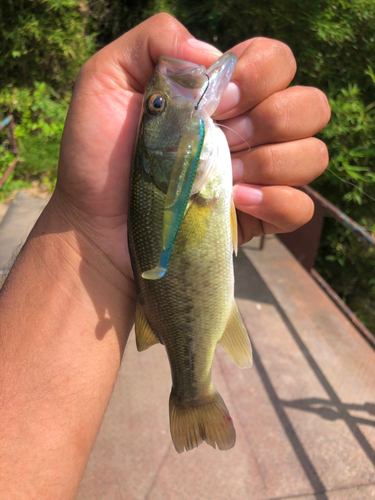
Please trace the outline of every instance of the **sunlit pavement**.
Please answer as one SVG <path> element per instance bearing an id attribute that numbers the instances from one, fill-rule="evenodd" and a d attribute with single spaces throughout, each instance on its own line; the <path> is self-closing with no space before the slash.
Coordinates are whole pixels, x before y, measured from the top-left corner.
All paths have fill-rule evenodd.
<path id="1" fill-rule="evenodd" d="M 25 241 L 36 220 L 48 201 L 47 199 L 37 198 L 31 195 L 26 191 L 19 191 L 5 214 L 1 213 L 2 220 L 0 226 L 0 274 L 7 274 L 15 258 Z"/>
<path id="2" fill-rule="evenodd" d="M 256 240 L 242 248 L 235 262 L 237 301 L 249 331 L 254 351 L 254 367 L 244 371 L 235 366 L 218 346 L 213 371 L 214 382 L 230 410 L 237 432 L 237 443 L 232 450 L 221 452 L 203 444 L 197 449 L 180 455 L 175 452 L 169 435 L 168 402 L 171 382 L 167 358 L 163 346 L 157 345 L 142 353 L 136 351 L 133 332 L 130 338 L 116 386 L 81 484 L 77 500 L 267 500 L 369 500 L 375 498 L 375 352 L 357 332 L 325 294 L 275 237 L 267 237 L 264 250 L 260 251 Z M 0 228 L 0 245 L 5 236 L 3 224 Z"/>
<path id="3" fill-rule="evenodd" d="M 230 409 L 237 431 L 236 448 L 226 452 L 215 450 L 204 444 L 195 450 L 179 455 L 173 450 L 168 427 L 168 402 L 170 387 L 169 367 L 163 347 L 155 346 L 142 353 L 137 353 L 133 333 L 130 339 L 116 387 L 81 485 L 78 500 L 126 499 L 137 500 L 223 499 L 366 500 L 375 497 L 375 353 L 325 294 L 275 237 L 268 237 L 264 251 L 257 250 L 258 242 L 254 241 L 243 248 L 235 262 L 237 300 L 251 337 L 254 350 L 254 367 L 249 370 L 238 369 L 218 346 L 213 373 L 214 382 Z"/>

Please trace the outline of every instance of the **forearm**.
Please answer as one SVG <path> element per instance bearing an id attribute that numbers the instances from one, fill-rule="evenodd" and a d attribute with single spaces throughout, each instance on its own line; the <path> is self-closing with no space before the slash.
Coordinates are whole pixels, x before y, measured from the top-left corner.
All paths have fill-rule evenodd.
<path id="1" fill-rule="evenodd" d="M 126 340 L 133 323 L 134 293 L 132 282 L 124 277 L 100 250 L 71 225 L 63 213 L 61 202 L 53 200 L 42 215 L 17 260 L 1 293 L 0 302 L 0 498 L 35 499 L 69 499 L 74 497 L 115 381 Z"/>

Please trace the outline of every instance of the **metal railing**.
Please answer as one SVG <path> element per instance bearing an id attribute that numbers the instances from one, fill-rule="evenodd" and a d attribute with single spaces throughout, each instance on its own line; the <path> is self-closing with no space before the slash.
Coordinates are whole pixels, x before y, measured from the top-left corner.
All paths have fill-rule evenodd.
<path id="1" fill-rule="evenodd" d="M 309 196 L 322 205 L 324 209 L 328 212 L 342 225 L 347 228 L 359 238 L 365 241 L 375 248 L 375 237 L 358 224 L 352 219 L 330 202 L 309 186 L 305 186 L 303 189 Z"/>
<path id="2" fill-rule="evenodd" d="M 324 212 L 327 212 L 343 226 L 348 229 L 357 237 L 375 249 L 375 237 L 334 205 L 309 186 L 305 186 L 301 189 L 313 199 L 315 206 L 315 211 L 313 219 L 303 227 L 293 233 L 278 235 L 280 240 L 286 245 L 293 254 L 310 273 L 314 279 L 329 296 L 363 336 L 368 341 L 371 346 L 375 348 L 375 337 L 372 333 L 359 319 L 355 314 L 324 279 L 313 267 L 319 244 L 323 222 Z"/>
<path id="3" fill-rule="evenodd" d="M 14 132 L 15 126 L 14 119 L 13 115 L 9 115 L 0 122 L 0 131 L 4 129 L 5 127 L 9 126 L 11 139 L 11 150 L 13 154 L 17 157 L 19 153 L 15 136 Z M 0 190 L 16 166 L 19 160 L 17 158 L 11 162 L 11 164 L 5 169 L 4 173 L 0 179 Z"/>

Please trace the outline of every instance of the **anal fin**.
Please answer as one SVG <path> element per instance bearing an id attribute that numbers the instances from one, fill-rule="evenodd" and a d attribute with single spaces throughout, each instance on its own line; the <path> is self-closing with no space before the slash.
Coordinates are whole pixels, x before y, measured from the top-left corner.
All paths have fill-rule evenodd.
<path id="1" fill-rule="evenodd" d="M 136 336 L 136 340 L 137 350 L 140 352 L 145 350 L 153 345 L 157 344 L 159 341 L 153 332 L 144 314 L 138 301 L 137 300 L 136 307 L 135 330 Z"/>
<path id="2" fill-rule="evenodd" d="M 234 301 L 231 312 L 225 331 L 219 342 L 222 347 L 231 359 L 241 368 L 248 368 L 252 366 L 252 351 L 249 337 L 236 303 Z"/>

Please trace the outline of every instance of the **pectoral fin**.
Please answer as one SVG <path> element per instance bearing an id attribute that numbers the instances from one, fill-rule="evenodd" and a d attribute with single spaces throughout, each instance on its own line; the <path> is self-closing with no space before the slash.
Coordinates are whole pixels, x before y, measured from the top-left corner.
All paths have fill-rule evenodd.
<path id="1" fill-rule="evenodd" d="M 136 307 L 136 313 L 135 326 L 136 340 L 137 350 L 140 352 L 160 342 L 159 341 L 153 332 L 144 314 L 138 301 L 137 300 Z"/>
<path id="2" fill-rule="evenodd" d="M 165 202 L 163 224 L 162 249 L 158 265 L 153 269 L 142 273 L 143 279 L 158 279 L 164 276 L 177 235 L 184 216 L 198 167 L 199 161 L 204 139 L 205 130 L 203 120 L 195 116 L 189 121 L 180 142 L 173 167 Z"/>
<path id="3" fill-rule="evenodd" d="M 230 358 L 241 368 L 247 368 L 252 366 L 252 351 L 250 342 L 247 331 L 240 314 L 238 310 L 237 304 L 233 302 L 232 310 L 224 333 L 219 342 Z"/>

